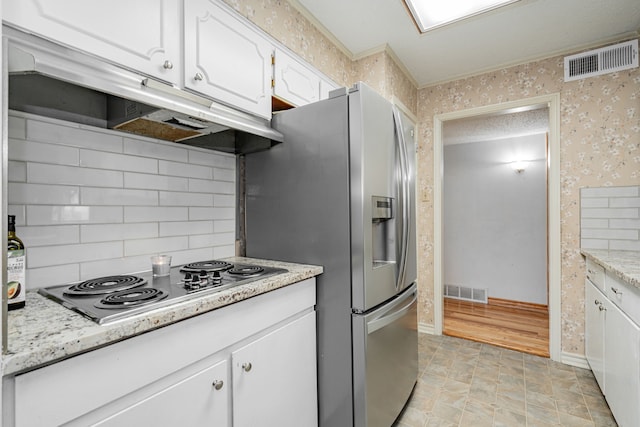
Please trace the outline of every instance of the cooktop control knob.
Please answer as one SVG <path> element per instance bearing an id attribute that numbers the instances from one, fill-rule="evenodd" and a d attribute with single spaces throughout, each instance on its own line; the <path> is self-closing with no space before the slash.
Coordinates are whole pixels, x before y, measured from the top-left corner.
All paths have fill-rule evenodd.
<path id="1" fill-rule="evenodd" d="M 215 271 L 210 279 L 212 284 L 214 285 L 218 285 L 222 283 L 222 279 L 221 275 L 219 271 Z"/>

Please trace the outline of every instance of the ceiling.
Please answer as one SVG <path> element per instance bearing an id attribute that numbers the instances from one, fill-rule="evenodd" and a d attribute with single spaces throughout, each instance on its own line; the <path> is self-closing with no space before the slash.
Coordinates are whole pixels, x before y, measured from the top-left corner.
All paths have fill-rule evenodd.
<path id="1" fill-rule="evenodd" d="M 419 87 L 457 79 L 487 71 L 551 56 L 565 54 L 638 35 L 640 28 L 640 0 L 522 0 L 495 10 L 421 34 L 417 30 L 402 0 L 290 0 L 304 14 L 331 34 L 334 40 L 354 59 L 366 56 L 388 45 L 404 66 Z"/>

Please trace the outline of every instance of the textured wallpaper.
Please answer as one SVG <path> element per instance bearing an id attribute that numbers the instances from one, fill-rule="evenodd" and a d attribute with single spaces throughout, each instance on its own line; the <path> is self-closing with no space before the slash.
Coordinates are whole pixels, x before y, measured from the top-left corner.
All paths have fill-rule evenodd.
<path id="1" fill-rule="evenodd" d="M 418 90 L 419 144 L 419 172 L 418 184 L 424 195 L 419 205 L 420 309 L 420 323 L 433 324 L 433 207 L 430 196 L 433 188 L 433 115 L 559 92 L 561 96 L 561 121 L 560 128 L 561 150 L 561 235 L 562 351 L 578 354 L 584 354 L 584 260 L 580 254 L 579 203 L 579 188 L 586 187 L 637 185 L 640 181 L 640 70 L 636 69 L 567 83 L 563 83 L 563 57 L 555 57 Z"/>
<path id="2" fill-rule="evenodd" d="M 529 63 L 418 90 L 386 50 L 353 62 L 299 12 L 285 0 L 224 0 L 231 6 L 339 84 L 349 86 L 357 80 L 364 81 L 390 100 L 394 95 L 418 116 L 418 167 L 419 205 L 418 222 L 420 323 L 433 325 L 433 115 L 559 92 L 561 96 L 561 230 L 562 270 L 562 351 L 579 354 L 584 354 L 584 262 L 579 252 L 579 188 L 585 187 L 639 185 L 640 178 L 640 70 L 636 69 L 567 83 L 563 83 L 563 57 L 557 57 Z"/>

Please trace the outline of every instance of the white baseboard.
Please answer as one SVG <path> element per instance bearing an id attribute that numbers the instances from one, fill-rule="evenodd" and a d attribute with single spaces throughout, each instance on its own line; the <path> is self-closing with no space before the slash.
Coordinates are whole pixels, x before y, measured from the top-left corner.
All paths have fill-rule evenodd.
<path id="1" fill-rule="evenodd" d="M 435 334 L 435 330 L 433 325 L 431 324 L 419 323 L 418 326 L 418 332 L 433 335 Z"/>
<path id="2" fill-rule="evenodd" d="M 568 365 L 585 369 L 591 369 L 585 356 L 577 354 L 565 352 L 562 352 L 561 358 L 561 362 Z"/>

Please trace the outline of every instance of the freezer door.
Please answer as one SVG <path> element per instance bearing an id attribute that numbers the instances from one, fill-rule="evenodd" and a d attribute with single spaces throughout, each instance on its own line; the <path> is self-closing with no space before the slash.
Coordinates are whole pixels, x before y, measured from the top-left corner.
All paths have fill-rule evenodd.
<path id="1" fill-rule="evenodd" d="M 407 401 L 417 380 L 418 374 L 417 294 L 416 285 L 414 284 L 399 296 L 369 314 L 353 314 L 354 352 L 354 427 L 389 427 L 399 415 Z"/>

